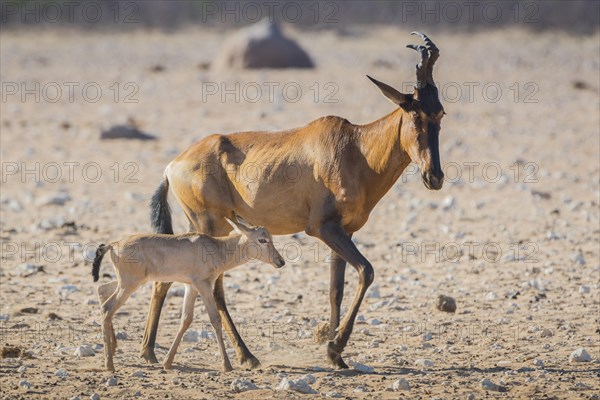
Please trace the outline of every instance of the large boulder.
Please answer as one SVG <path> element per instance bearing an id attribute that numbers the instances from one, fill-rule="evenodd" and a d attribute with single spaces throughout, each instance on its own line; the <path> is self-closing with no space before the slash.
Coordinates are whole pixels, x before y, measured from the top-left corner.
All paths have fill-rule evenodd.
<path id="1" fill-rule="evenodd" d="M 271 21 L 261 21 L 239 31 L 226 41 L 221 51 L 213 65 L 217 69 L 231 69 L 290 68 L 313 68 L 314 64 L 309 56 L 295 41 L 284 36 L 277 24 Z"/>

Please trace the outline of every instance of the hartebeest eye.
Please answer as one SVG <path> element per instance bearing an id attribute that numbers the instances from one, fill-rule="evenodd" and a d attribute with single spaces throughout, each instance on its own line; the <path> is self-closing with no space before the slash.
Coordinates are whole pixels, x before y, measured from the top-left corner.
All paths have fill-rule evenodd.
<path id="1" fill-rule="evenodd" d="M 259 241 L 258 242 L 262 244 L 266 244 L 267 242 L 267 240 L 262 238 L 257 240 Z"/>

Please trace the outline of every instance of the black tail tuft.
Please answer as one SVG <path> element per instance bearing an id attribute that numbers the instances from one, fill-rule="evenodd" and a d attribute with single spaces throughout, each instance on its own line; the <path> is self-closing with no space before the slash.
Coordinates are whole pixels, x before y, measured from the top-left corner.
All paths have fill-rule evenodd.
<path id="1" fill-rule="evenodd" d="M 166 176 L 157 189 L 152 197 L 150 205 L 151 207 L 151 224 L 156 233 L 165 234 L 173 234 L 173 231 L 171 217 L 171 211 L 168 202 L 168 198 L 169 184 Z"/>
<path id="2" fill-rule="evenodd" d="M 104 256 L 108 248 L 106 245 L 102 244 L 97 249 L 95 258 L 93 262 L 92 270 L 92 274 L 94 279 L 94 282 L 97 282 L 99 278 L 99 272 L 101 263 Z"/>

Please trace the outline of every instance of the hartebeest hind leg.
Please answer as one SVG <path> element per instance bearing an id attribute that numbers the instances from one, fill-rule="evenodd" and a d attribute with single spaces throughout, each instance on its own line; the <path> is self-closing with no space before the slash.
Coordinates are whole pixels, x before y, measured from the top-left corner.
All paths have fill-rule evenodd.
<path id="1" fill-rule="evenodd" d="M 349 339 L 353 329 L 354 322 L 366 291 L 374 279 L 374 271 L 372 266 L 366 258 L 361 254 L 352 241 L 350 235 L 346 233 L 338 223 L 333 222 L 329 222 L 319 227 L 316 231 L 311 233 L 319 238 L 356 269 L 359 275 L 359 284 L 350 308 L 344 317 L 334 338 L 328 343 L 328 356 L 330 361 L 340 368 L 348 368 L 347 364 L 343 361 L 341 354 Z M 339 274 L 339 267 L 336 266 L 336 282 L 339 287 L 340 272 Z"/>
<path id="2" fill-rule="evenodd" d="M 161 311 L 168 291 L 173 282 L 154 282 L 150 308 L 145 327 L 144 334 L 141 346 L 141 356 L 149 363 L 158 363 L 154 350 L 157 332 Z"/>

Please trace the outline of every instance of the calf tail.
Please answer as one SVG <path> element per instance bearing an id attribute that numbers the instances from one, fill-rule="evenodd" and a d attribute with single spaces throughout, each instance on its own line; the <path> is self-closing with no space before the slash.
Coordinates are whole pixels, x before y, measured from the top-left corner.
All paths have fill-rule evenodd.
<path id="1" fill-rule="evenodd" d="M 95 258 L 93 262 L 92 269 L 92 274 L 95 282 L 99 281 L 99 272 L 101 263 L 104 256 L 111 246 L 109 245 L 101 244 L 97 249 Z"/>
<path id="2" fill-rule="evenodd" d="M 150 205 L 151 209 L 151 224 L 156 233 L 163 234 L 173 234 L 171 211 L 168 202 L 169 182 L 165 176 L 152 197 Z"/>

